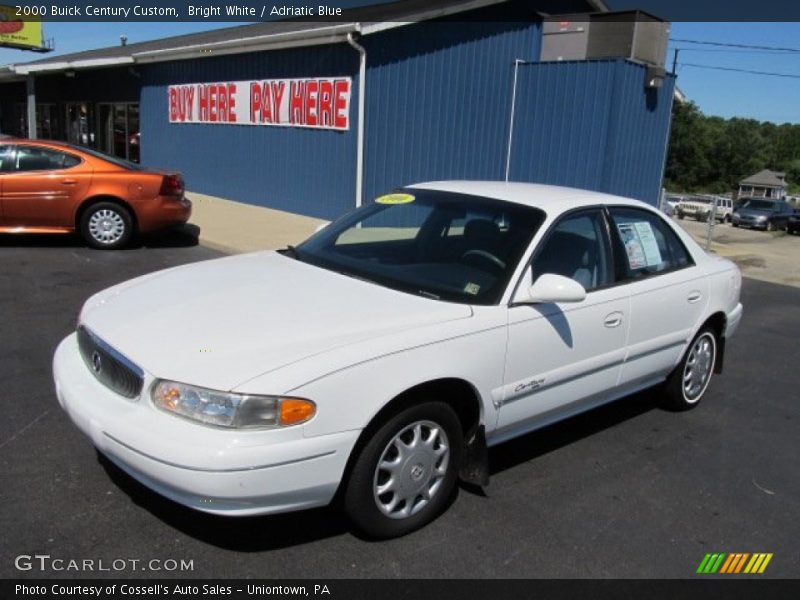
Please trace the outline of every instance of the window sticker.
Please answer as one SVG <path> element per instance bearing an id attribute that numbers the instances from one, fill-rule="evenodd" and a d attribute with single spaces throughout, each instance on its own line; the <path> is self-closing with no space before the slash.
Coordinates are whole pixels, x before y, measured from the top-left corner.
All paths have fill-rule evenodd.
<path id="1" fill-rule="evenodd" d="M 661 264 L 663 260 L 658 244 L 651 225 L 649 222 L 636 222 L 635 225 L 637 232 L 641 241 L 648 266 L 653 266 Z"/>
<path id="2" fill-rule="evenodd" d="M 628 260 L 631 269 L 640 269 L 661 264 L 663 261 L 650 222 L 638 222 L 617 224 L 617 226 L 625 247 Z"/>
<path id="3" fill-rule="evenodd" d="M 464 292 L 471 295 L 477 295 L 480 289 L 480 285 L 470 282 L 466 284 L 464 288 Z"/>
<path id="4" fill-rule="evenodd" d="M 381 204 L 386 204 L 390 205 L 399 204 L 404 204 L 413 202 L 416 199 L 413 195 L 405 193 L 393 193 L 391 194 L 387 194 L 376 198 L 375 202 Z"/>

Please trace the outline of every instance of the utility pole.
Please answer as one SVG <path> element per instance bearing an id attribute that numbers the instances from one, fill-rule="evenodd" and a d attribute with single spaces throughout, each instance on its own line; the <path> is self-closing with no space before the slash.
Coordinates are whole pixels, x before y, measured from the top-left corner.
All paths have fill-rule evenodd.
<path id="1" fill-rule="evenodd" d="M 680 48 L 674 48 L 673 62 L 672 69 L 672 74 L 674 75 L 676 74 L 676 70 L 679 52 Z"/>

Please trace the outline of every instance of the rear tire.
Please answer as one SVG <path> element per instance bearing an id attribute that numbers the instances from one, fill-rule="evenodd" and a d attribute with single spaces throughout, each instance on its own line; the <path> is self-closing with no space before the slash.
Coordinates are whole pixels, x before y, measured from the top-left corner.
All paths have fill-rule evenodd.
<path id="1" fill-rule="evenodd" d="M 117 249 L 126 246 L 132 237 L 133 229 L 133 220 L 128 210 L 122 206 L 113 202 L 105 201 L 92 205 L 81 216 L 79 227 L 80 233 L 89 246 L 99 249 Z"/>
<path id="2" fill-rule="evenodd" d="M 459 418 L 447 403 L 433 401 L 412 406 L 391 417 L 378 429 L 361 450 L 352 467 L 344 493 L 344 510 L 356 527 L 369 537 L 383 539 L 402 536 L 422 527 L 438 516 L 449 503 L 456 484 L 463 444 L 463 433 Z"/>
<path id="3" fill-rule="evenodd" d="M 712 378 L 717 358 L 718 341 L 713 329 L 705 326 L 694 338 L 687 349 L 679 364 L 668 378 L 664 387 L 665 399 L 665 406 L 676 411 L 684 411 L 694 408 L 701 400 Z"/>

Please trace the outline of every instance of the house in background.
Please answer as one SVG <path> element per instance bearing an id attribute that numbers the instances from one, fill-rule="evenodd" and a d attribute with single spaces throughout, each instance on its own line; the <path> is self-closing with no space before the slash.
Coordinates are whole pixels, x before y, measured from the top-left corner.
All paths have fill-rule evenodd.
<path id="1" fill-rule="evenodd" d="M 739 182 L 738 197 L 756 197 L 775 198 L 779 199 L 785 197 L 786 189 L 785 173 L 765 169 Z"/>

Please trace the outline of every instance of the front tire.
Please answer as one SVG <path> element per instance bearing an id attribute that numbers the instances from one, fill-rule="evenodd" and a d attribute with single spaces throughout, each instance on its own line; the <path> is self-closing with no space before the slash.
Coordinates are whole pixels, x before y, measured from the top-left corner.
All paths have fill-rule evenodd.
<path id="1" fill-rule="evenodd" d="M 444 402 L 426 402 L 406 409 L 395 415 L 379 428 L 362 449 L 353 465 L 344 495 L 344 510 L 359 530 L 372 538 L 385 539 L 405 535 L 429 523 L 447 506 L 455 488 L 463 444 L 463 433 L 459 419 L 451 407 Z"/>
<path id="2" fill-rule="evenodd" d="M 120 205 L 112 202 L 100 202 L 88 208 L 81 217 L 79 226 L 80 232 L 87 244 L 94 248 L 101 249 L 117 249 L 123 247 L 130 241 L 133 231 L 133 222 L 129 211 Z"/>
<path id="3" fill-rule="evenodd" d="M 665 387 L 665 403 L 667 407 L 677 411 L 689 410 L 699 404 L 708 386 L 713 374 L 717 358 L 717 340 L 715 332 L 710 328 L 706 327 L 701 330 L 692 341 L 680 363 L 668 378 Z"/>

